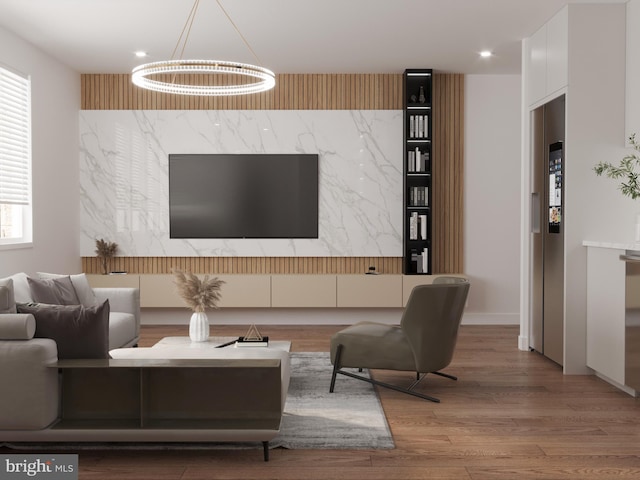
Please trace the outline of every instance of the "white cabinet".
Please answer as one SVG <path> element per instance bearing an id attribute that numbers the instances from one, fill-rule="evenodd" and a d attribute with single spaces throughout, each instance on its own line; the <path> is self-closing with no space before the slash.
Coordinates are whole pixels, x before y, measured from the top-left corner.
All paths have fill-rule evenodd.
<path id="1" fill-rule="evenodd" d="M 115 274 L 107 275 L 87 274 L 86 276 L 89 283 L 93 288 L 109 288 L 116 287 L 121 288 L 125 287 L 132 288 L 140 288 L 140 276 L 136 274 Z"/>
<path id="2" fill-rule="evenodd" d="M 346 275 L 318 274 L 284 275 L 251 274 L 211 274 L 226 282 L 222 286 L 220 308 L 399 308 L 404 306 L 412 289 L 415 285 L 432 283 L 439 275 L 397 275 L 393 274 L 375 275 L 350 274 Z M 88 275 L 91 286 L 128 287 L 140 288 L 140 300 L 142 308 L 185 308 L 185 303 L 177 293 L 173 274 L 130 274 L 126 275 Z M 453 276 L 465 276 L 460 274 Z"/>
<path id="3" fill-rule="evenodd" d="M 269 275 L 212 275 L 226 282 L 221 286 L 221 300 L 218 307 L 243 307 L 250 308 L 271 306 L 271 288 Z M 142 274 L 140 278 L 140 289 L 141 307 L 166 308 L 185 307 L 185 303 L 176 291 L 173 275 L 165 274 Z"/>
<path id="4" fill-rule="evenodd" d="M 528 105 L 532 105 L 537 103 L 568 85 L 568 10 L 566 6 L 548 22 L 544 25 L 528 39 L 527 64 L 527 95 Z"/>
<path id="5" fill-rule="evenodd" d="M 564 8 L 547 23 L 547 41 L 546 64 L 546 90 L 545 95 L 550 95 L 559 90 L 567 86 L 568 82 L 568 8 Z"/>
<path id="6" fill-rule="evenodd" d="M 626 251 L 616 249 L 589 247 L 587 253 L 587 366 L 604 376 L 622 385 L 625 383 L 625 263 L 618 258 Z"/>
<path id="7" fill-rule="evenodd" d="M 528 95 L 528 103 L 530 106 L 546 96 L 546 79 L 547 47 L 547 26 L 545 25 L 528 39 L 528 57 L 527 61 L 528 73 L 527 79 Z"/>
<path id="8" fill-rule="evenodd" d="M 392 307 L 401 307 L 402 303 L 402 275 L 337 275 L 337 307 L 375 307 L 379 308 Z"/>
<path id="9" fill-rule="evenodd" d="M 329 275 L 302 274 L 300 275 L 273 275 L 271 278 L 272 283 L 271 302 L 271 307 L 309 307 L 313 308 L 328 307 L 336 307 L 337 300 L 336 283 L 336 275 Z"/>

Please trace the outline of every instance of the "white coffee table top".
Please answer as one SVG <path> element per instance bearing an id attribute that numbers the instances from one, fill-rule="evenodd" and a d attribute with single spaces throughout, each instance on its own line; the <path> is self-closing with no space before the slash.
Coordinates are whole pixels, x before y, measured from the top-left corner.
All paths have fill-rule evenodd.
<path id="1" fill-rule="evenodd" d="M 217 348 L 220 350 L 226 350 L 230 349 L 239 350 L 267 350 L 274 349 L 289 352 L 291 348 L 291 341 L 276 341 L 270 340 L 268 347 L 261 346 L 241 347 L 236 347 L 234 343 L 226 346 L 218 348 L 221 345 L 236 341 L 238 337 L 224 336 L 211 336 L 207 341 L 201 342 L 192 342 L 190 338 L 186 336 L 177 336 L 173 337 L 165 337 L 150 348 L 170 348 L 174 349 L 176 347 L 196 350 Z"/>

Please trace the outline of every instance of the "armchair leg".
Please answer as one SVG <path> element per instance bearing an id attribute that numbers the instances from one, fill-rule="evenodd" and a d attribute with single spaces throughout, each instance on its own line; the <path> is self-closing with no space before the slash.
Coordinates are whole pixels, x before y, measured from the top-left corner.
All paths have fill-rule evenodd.
<path id="1" fill-rule="evenodd" d="M 441 403 L 439 399 L 434 397 L 422 394 L 390 384 L 379 381 L 342 370 L 340 366 L 340 360 L 343 346 L 341 344 L 337 346 L 336 354 L 330 387 L 330 393 L 333 393 L 337 374 L 340 374 L 364 381 L 368 383 L 404 393 L 414 396 L 437 403 Z"/>
<path id="2" fill-rule="evenodd" d="M 458 379 L 457 377 L 452 375 L 441 372 L 431 372 L 431 373 L 457 381 Z"/>
<path id="3" fill-rule="evenodd" d="M 337 346 L 336 355 L 334 361 L 334 365 L 330 386 L 330 393 L 334 392 L 335 383 L 337 374 L 340 368 L 340 362 L 342 350 L 343 347 L 341 343 Z"/>

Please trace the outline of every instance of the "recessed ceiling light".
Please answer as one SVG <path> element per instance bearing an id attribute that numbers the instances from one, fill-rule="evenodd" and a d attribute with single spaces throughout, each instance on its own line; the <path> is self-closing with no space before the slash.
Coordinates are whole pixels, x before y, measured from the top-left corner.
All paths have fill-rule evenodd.
<path id="1" fill-rule="evenodd" d="M 142 58 L 147 56 L 147 52 L 143 51 L 136 51 L 135 53 L 136 57 Z"/>
<path id="2" fill-rule="evenodd" d="M 480 52 L 480 56 L 483 58 L 487 58 L 492 56 L 493 55 L 491 51 L 485 50 Z"/>

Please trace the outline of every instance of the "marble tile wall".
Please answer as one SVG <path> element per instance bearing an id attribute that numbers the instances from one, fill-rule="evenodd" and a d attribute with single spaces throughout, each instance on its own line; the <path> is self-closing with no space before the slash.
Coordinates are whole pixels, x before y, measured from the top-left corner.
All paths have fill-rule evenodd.
<path id="1" fill-rule="evenodd" d="M 81 256 L 94 256 L 96 237 L 119 243 L 118 255 L 132 256 L 402 256 L 402 112 L 397 110 L 200 111 L 152 110 L 148 111 L 82 110 L 80 120 Z M 317 153 L 319 157 L 319 239 L 169 239 L 168 158 L 169 153 Z"/>

